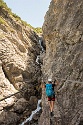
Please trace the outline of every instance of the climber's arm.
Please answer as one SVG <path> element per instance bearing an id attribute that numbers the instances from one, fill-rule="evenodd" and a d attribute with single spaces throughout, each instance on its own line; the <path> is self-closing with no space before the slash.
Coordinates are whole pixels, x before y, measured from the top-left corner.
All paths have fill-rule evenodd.
<path id="1" fill-rule="evenodd" d="M 41 88 L 45 88 L 45 84 L 47 83 L 44 82 L 42 83 L 41 84 Z"/>
<path id="2" fill-rule="evenodd" d="M 54 81 L 55 86 L 56 85 L 60 84 L 59 83 L 59 82 L 56 78 Z"/>

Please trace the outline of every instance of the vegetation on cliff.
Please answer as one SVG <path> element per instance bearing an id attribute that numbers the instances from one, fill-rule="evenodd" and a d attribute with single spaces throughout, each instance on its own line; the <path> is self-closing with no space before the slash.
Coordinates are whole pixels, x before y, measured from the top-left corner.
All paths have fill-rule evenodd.
<path id="1" fill-rule="evenodd" d="M 8 13 L 8 14 L 12 15 L 15 19 L 17 21 L 21 20 L 19 21 L 21 21 L 23 25 L 28 26 L 32 29 L 34 30 L 34 32 L 38 33 L 42 33 L 42 28 L 40 27 L 35 28 L 29 24 L 25 21 L 22 20 L 19 16 L 14 13 L 13 14 L 10 8 L 9 9 L 6 3 L 2 0 L 0 0 L 0 10 L 3 9 L 5 9 Z M 5 22 L 2 18 L 1 16 L 0 18 L 0 24 L 5 24 Z"/>
<path id="2" fill-rule="evenodd" d="M 0 0 L 0 9 L 3 8 L 4 8 L 10 13 L 11 13 L 11 9 L 7 7 L 6 3 L 2 0 Z"/>
<path id="3" fill-rule="evenodd" d="M 37 27 L 35 28 L 29 24 L 25 21 L 21 20 L 23 24 L 23 25 L 28 26 L 32 29 L 37 33 L 42 33 L 42 28 L 41 27 Z"/>

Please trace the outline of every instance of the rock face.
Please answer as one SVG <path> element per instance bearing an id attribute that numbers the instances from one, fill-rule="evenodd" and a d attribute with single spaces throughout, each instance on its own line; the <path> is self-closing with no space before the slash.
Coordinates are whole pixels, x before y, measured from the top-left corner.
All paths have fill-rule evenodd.
<path id="1" fill-rule="evenodd" d="M 37 34 L 27 25 L 24 24 L 23 21 L 18 18 L 18 17 L 11 13 L 7 7 L 5 9 L 4 3 L 0 0 L 0 124 L 13 124 L 12 117 L 10 123 L 9 122 L 7 118 L 14 116 L 16 117 L 16 121 L 17 122 L 13 123 L 17 125 L 17 123 L 20 117 L 18 117 L 18 114 L 22 114 L 26 110 L 27 106 L 31 106 L 32 104 L 29 105 L 28 100 L 29 102 L 30 97 L 33 96 L 36 98 L 38 90 L 35 88 L 39 86 L 33 86 L 37 83 L 39 76 L 40 78 L 41 72 L 40 66 L 36 61 L 37 55 L 41 54 L 40 53 L 41 48 L 39 44 L 39 38 Z M 4 100 L 2 99 L 10 95 L 16 93 L 21 90 L 22 90 L 21 93 L 16 94 L 11 97 Z M 5 118 L 5 122 L 2 123 L 2 119 L 4 121 Z M 36 106 L 37 102 L 37 100 L 35 103 Z M 6 112 L 4 110 L 5 108 Z M 1 117 L 2 115 L 3 117 L 3 118 Z M 31 108 L 30 111 L 31 113 Z M 11 108 L 11 112 L 10 110 Z"/>
<path id="2" fill-rule="evenodd" d="M 25 26 L 22 25 L 21 22 L 19 22 L 14 19 L 11 18 L 14 18 L 9 16 L 11 15 L 7 15 L 6 14 L 7 18 L 3 17 L 6 15 L 4 14 L 3 16 L 1 12 L 5 11 L 3 10 L 1 10 L 0 13 L 1 13 L 1 17 L 5 22 L 8 25 L 2 24 L 0 26 L 0 59 L 2 63 L 2 66 L 6 76 L 9 80 L 14 86 L 17 90 L 18 89 L 23 85 L 23 81 L 26 80 L 32 81 L 32 82 L 37 79 L 36 78 L 33 74 L 35 73 L 35 75 L 39 73 L 38 70 L 39 67 L 37 66 L 35 61 L 36 59 L 36 57 L 39 53 L 39 49 L 37 45 L 38 45 L 38 37 L 33 30 L 32 32 L 31 29 L 29 27 Z M 10 28 L 12 28 L 13 31 L 11 32 Z"/>
<path id="3" fill-rule="evenodd" d="M 45 111 L 47 115 L 48 110 L 48 108 L 46 105 L 46 103 L 42 104 L 44 109 L 40 119 L 39 125 L 79 125 L 83 120 L 83 104 L 82 100 L 83 96 L 83 18 L 83 1 L 81 0 L 52 0 L 50 4 L 49 9 L 46 14 L 45 19 L 45 21 L 43 27 L 43 33 L 46 44 L 46 54 L 43 63 L 42 71 L 44 80 L 46 81 L 48 77 L 50 77 L 54 80 L 56 77 L 59 81 L 59 84 L 56 90 L 57 99 L 55 105 L 54 115 L 53 119 L 49 120 L 48 116 L 44 119 Z M 47 99 L 44 98 L 44 93 L 42 99 L 45 103 Z"/>

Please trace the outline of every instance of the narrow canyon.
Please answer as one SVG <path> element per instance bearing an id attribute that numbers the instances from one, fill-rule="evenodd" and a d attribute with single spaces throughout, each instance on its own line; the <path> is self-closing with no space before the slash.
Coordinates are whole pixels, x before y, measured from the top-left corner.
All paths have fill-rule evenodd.
<path id="1" fill-rule="evenodd" d="M 13 13 L 11 11 L 4 2 L 3 0 L 0 0 L 0 125 L 83 125 L 83 0 L 51 0 L 49 8 L 44 18 L 44 22 L 42 28 L 42 33 L 38 33 L 31 27 L 19 17 Z M 41 89 L 41 85 L 42 81 L 46 83 L 49 76 L 52 80 L 56 79 L 59 81 L 59 85 L 55 87 L 56 97 L 54 108 L 54 115 L 51 119 L 49 112 L 49 107 L 45 92 L 45 89 Z M 32 121 L 26 120 L 28 118 Z M 32 110 L 34 115 L 32 116 Z"/>

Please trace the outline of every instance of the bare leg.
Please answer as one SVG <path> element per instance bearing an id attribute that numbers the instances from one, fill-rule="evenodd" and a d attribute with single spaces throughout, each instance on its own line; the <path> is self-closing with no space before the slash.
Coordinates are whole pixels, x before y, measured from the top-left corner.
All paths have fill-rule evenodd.
<path id="1" fill-rule="evenodd" d="M 51 109 L 50 107 L 52 113 L 53 110 L 52 107 L 52 100 L 51 102 Z"/>
<path id="2" fill-rule="evenodd" d="M 56 101 L 49 101 L 50 111 L 51 113 L 53 111 L 54 107 L 54 102 Z"/>
<path id="3" fill-rule="evenodd" d="M 55 101 L 51 101 L 51 113 L 53 111 L 54 107 L 54 105 Z"/>
<path id="4" fill-rule="evenodd" d="M 49 101 L 50 111 L 52 110 L 51 101 Z"/>

